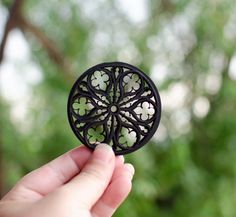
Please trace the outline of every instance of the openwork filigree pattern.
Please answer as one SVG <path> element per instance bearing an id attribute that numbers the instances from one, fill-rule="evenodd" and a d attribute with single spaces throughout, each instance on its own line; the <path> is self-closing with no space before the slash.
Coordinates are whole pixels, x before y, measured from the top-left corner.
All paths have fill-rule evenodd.
<path id="1" fill-rule="evenodd" d="M 91 148 L 95 147 L 97 142 L 103 142 L 111 145 L 117 155 L 129 153 L 134 151 L 143 146 L 154 134 L 159 124 L 161 113 L 161 101 L 157 89 L 151 80 L 141 71 L 135 67 L 125 63 L 117 62 L 105 63 L 97 65 L 87 70 L 75 83 L 70 93 L 68 104 L 68 116 L 70 124 L 76 136 L 86 145 Z"/>

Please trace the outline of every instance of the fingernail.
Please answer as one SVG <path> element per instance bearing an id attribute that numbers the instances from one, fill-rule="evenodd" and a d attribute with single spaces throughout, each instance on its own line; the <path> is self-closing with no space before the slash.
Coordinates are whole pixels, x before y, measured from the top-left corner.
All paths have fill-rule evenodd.
<path id="1" fill-rule="evenodd" d="M 125 166 L 131 175 L 130 179 L 131 177 L 131 181 L 132 180 L 135 173 L 135 170 L 133 165 L 129 163 L 126 163 Z"/>
<path id="2" fill-rule="evenodd" d="M 94 157 L 98 159 L 103 161 L 110 162 L 114 157 L 114 153 L 111 146 L 108 145 L 104 143 L 98 143 L 95 149 Z"/>

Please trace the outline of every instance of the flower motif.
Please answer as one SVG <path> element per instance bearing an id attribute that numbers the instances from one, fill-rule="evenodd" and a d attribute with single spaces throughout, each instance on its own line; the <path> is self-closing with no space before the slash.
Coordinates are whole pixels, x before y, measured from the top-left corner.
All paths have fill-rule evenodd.
<path id="1" fill-rule="evenodd" d="M 93 106 L 90 101 L 90 100 L 84 97 L 82 97 L 80 98 L 75 100 L 72 106 L 73 106 L 73 108 L 77 113 L 78 114 L 81 116 L 85 115 L 89 110 L 92 110 L 90 109 L 94 107 Z"/>
<path id="2" fill-rule="evenodd" d="M 97 142 L 104 142 L 112 145 L 113 149 L 118 153 L 123 153 L 132 148 L 138 148 L 135 146 L 140 146 L 146 138 L 149 138 L 155 122 L 159 121 L 157 115 L 160 110 L 158 106 L 159 100 L 156 96 L 149 81 L 138 72 L 127 67 L 112 67 L 101 67 L 93 71 L 89 71 L 83 78 L 78 80 L 76 84 L 77 88 L 75 92 L 72 94 L 71 101 L 73 111 L 71 114 L 72 124 L 74 124 L 76 135 L 86 144 L 92 145 Z"/>
<path id="3" fill-rule="evenodd" d="M 92 76 L 92 86 L 99 90 L 99 89 L 104 90 L 105 90 L 107 85 L 107 81 L 109 80 L 109 76 L 104 72 L 99 71 L 95 71 Z"/>
<path id="4" fill-rule="evenodd" d="M 149 103 L 146 101 L 145 101 L 141 103 L 135 108 L 135 113 L 138 115 L 141 120 L 147 120 L 151 118 L 155 112 L 154 106 L 150 103 Z"/>
<path id="5" fill-rule="evenodd" d="M 130 73 L 126 75 L 126 77 L 125 75 L 123 80 L 124 82 L 124 88 L 126 88 L 128 92 L 130 92 L 138 90 L 140 87 L 139 79 L 140 81 L 140 79 L 138 75 L 136 74 Z"/>
<path id="6" fill-rule="evenodd" d="M 90 128 L 88 131 L 88 135 L 89 139 L 92 143 L 98 142 L 102 142 L 104 138 L 103 132 L 103 128 L 100 126 L 98 126 L 94 128 Z"/>
<path id="7" fill-rule="evenodd" d="M 121 133 L 119 137 L 119 143 L 122 144 L 123 147 L 129 147 L 133 146 L 134 142 L 135 143 L 137 134 L 133 129 L 129 128 L 123 128 L 121 131 Z"/>

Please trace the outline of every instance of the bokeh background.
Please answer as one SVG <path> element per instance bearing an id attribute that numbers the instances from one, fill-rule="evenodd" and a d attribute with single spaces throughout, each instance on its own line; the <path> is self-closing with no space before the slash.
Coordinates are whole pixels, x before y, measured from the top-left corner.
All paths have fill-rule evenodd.
<path id="1" fill-rule="evenodd" d="M 127 161 L 133 163 L 136 169 L 136 174 L 133 182 L 134 188 L 128 199 L 114 216 L 144 217 L 236 217 L 236 49 L 236 0 L 85 0 L 55 0 L 49 1 L 19 0 L 0 0 L 0 6 L 0 168 L 0 191 L 2 195 L 8 191 L 20 177 L 79 144 L 68 124 L 66 110 L 67 98 L 71 87 L 76 78 L 85 70 L 95 64 L 106 61 L 123 61 L 138 66 L 151 77 L 160 91 L 163 105 L 163 113 L 160 126 L 150 143 L 140 150 L 126 157 Z"/>

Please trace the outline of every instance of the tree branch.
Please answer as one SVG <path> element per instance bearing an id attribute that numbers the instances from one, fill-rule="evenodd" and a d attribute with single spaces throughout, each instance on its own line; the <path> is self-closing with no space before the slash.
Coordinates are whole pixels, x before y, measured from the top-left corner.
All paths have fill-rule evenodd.
<path id="1" fill-rule="evenodd" d="M 42 45 L 47 52 L 50 58 L 65 72 L 67 79 L 72 79 L 72 71 L 70 65 L 66 59 L 56 46 L 54 42 L 50 39 L 36 26 L 27 20 L 21 15 L 18 19 L 18 27 L 24 32 L 30 32 Z"/>
<path id="2" fill-rule="evenodd" d="M 42 30 L 27 20 L 23 15 L 21 10 L 24 0 L 15 0 L 9 12 L 9 16 L 6 24 L 2 41 L 0 47 L 0 63 L 2 62 L 4 55 L 4 51 L 6 44 L 8 35 L 12 29 L 17 28 L 21 29 L 21 31 L 30 33 L 41 43 L 43 47 L 46 51 L 53 62 L 57 64 L 62 70 L 63 71 L 67 81 L 69 80 L 70 82 L 74 80 L 72 74 L 71 64 L 69 64 L 67 59 L 64 56 L 59 50 L 53 41 L 46 36 Z"/>
<path id="3" fill-rule="evenodd" d="M 8 19 L 6 23 L 3 36 L 2 41 L 0 45 L 0 63 L 1 63 L 3 59 L 4 53 L 5 48 L 8 36 L 11 30 L 17 26 L 17 18 L 21 12 L 20 13 L 22 6 L 24 0 L 15 0 L 10 10 L 9 9 L 9 14 Z"/>
<path id="4" fill-rule="evenodd" d="M 0 46 L 0 64 L 2 61 L 4 56 L 4 52 L 7 41 L 8 36 L 11 30 L 17 26 L 17 18 L 20 13 L 22 6 L 24 0 L 15 0 L 12 6 L 9 11 L 9 15 L 6 23 L 2 40 Z M 1 135 L 1 128 L 0 130 L 0 199 L 3 194 L 4 184 L 4 173 L 5 175 L 3 164 L 3 143 Z"/>

